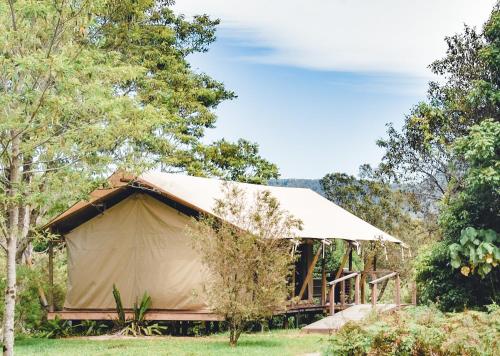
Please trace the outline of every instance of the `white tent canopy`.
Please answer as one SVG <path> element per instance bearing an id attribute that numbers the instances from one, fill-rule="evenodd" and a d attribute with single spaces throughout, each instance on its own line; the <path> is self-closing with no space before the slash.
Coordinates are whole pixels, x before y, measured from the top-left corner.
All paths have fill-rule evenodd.
<path id="1" fill-rule="evenodd" d="M 354 241 L 372 241 L 377 240 L 403 244 L 400 240 L 371 225 L 309 189 L 270 186 L 242 183 L 234 183 L 243 191 L 249 199 L 253 198 L 258 191 L 269 191 L 280 203 L 281 207 L 303 223 L 303 229 L 298 232 L 298 237 L 316 239 L 340 239 Z M 150 186 L 175 199 L 186 203 L 199 210 L 210 213 L 215 215 L 213 210 L 216 199 L 223 199 L 223 189 L 224 181 L 219 179 L 195 177 L 185 175 L 157 172 L 149 172 L 139 177 L 138 182 Z"/>

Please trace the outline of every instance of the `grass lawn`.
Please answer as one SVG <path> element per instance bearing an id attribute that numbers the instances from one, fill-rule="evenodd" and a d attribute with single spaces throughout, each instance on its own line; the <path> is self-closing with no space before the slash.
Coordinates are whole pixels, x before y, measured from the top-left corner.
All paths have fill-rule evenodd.
<path id="1" fill-rule="evenodd" d="M 320 352 L 326 347 L 327 336 L 301 334 L 299 330 L 279 330 L 275 331 L 250 334 L 243 334 L 236 348 L 231 348 L 228 344 L 228 336 L 224 334 L 219 334 L 206 337 L 160 337 L 119 339 L 111 337 L 106 339 L 101 337 L 87 338 L 50 339 L 32 338 L 17 340 L 15 349 L 16 355 L 118 355 L 122 356 L 129 355 L 242 355 L 304 355 L 310 353 Z"/>

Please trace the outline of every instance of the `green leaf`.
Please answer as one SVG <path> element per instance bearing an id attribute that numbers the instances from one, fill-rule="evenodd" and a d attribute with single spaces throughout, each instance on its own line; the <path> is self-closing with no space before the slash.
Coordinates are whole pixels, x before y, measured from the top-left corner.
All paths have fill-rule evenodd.
<path id="1" fill-rule="evenodd" d="M 486 229 L 488 230 L 483 230 L 484 238 L 485 241 L 491 243 L 497 240 L 497 234 L 494 230 L 490 229 Z"/>
<path id="2" fill-rule="evenodd" d="M 451 260 L 451 266 L 454 268 L 459 268 L 461 265 L 461 261 L 458 259 L 455 259 Z"/>

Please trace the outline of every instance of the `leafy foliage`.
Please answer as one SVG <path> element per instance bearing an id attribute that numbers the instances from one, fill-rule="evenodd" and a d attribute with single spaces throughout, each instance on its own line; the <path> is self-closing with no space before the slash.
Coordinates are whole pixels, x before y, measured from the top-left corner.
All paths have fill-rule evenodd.
<path id="1" fill-rule="evenodd" d="M 444 314 L 432 307 L 423 307 L 411 308 L 390 315 L 373 318 L 362 323 L 348 323 L 331 339 L 327 354 L 336 355 L 492 355 L 500 353 L 500 344 L 498 340 L 500 321 L 500 313 L 498 307 L 494 307 L 488 312 L 466 312 L 454 314 Z"/>
<path id="2" fill-rule="evenodd" d="M 471 272 L 476 271 L 483 277 L 498 265 L 500 258 L 500 240 L 498 236 L 500 229 L 500 219 L 498 212 L 500 205 L 500 123 L 489 120 L 485 120 L 479 125 L 473 127 L 469 135 L 457 141 L 455 148 L 457 153 L 463 155 L 468 167 L 464 175 L 464 186 L 460 188 L 460 193 L 450 198 L 443 214 L 442 225 L 450 241 L 456 241 L 458 229 L 462 228 L 459 241 L 450 244 L 451 263 L 454 268 L 460 267 L 463 274 L 467 275 Z"/>
<path id="3" fill-rule="evenodd" d="M 239 139 L 236 143 L 231 143 L 223 139 L 206 146 L 201 153 L 204 157 L 199 161 L 206 162 L 207 169 L 212 175 L 219 176 L 227 180 L 261 184 L 266 183 L 269 179 L 278 177 L 278 169 L 276 165 L 269 162 L 258 155 L 258 146 L 255 144 L 243 139 Z"/>
<path id="4" fill-rule="evenodd" d="M 191 22 L 181 16 L 176 15 L 172 9 L 164 3 L 152 0 L 129 1 L 110 1 L 98 15 L 102 25 L 98 28 L 102 32 L 103 48 L 108 51 L 118 52 L 122 61 L 133 66 L 138 66 L 144 70 L 141 75 L 120 83 L 120 92 L 123 97 L 129 97 L 132 93 L 139 106 L 145 108 L 151 115 L 147 125 L 138 126 L 134 128 L 142 132 L 143 137 L 132 138 L 128 143 L 133 146 L 141 158 L 165 170 L 181 170 L 193 175 L 214 175 L 241 181 L 264 182 L 270 178 L 277 178 L 277 167 L 259 156 L 257 144 L 242 140 L 234 143 L 223 140 L 206 145 L 201 141 L 207 129 L 215 127 L 216 116 L 213 110 L 223 101 L 234 99 L 236 95 L 225 88 L 223 84 L 204 73 L 199 73 L 192 70 L 186 58 L 190 54 L 198 52 L 206 52 L 215 38 L 216 27 L 220 21 L 211 19 L 206 15 L 194 16 Z M 147 157 L 141 156 L 142 152 L 147 152 Z"/>
<path id="5" fill-rule="evenodd" d="M 381 174 L 412 185 L 421 200 L 438 202 L 438 222 L 442 241 L 431 245 L 417 263 L 417 278 L 423 302 L 435 302 L 445 310 L 478 307 L 498 300 L 496 289 L 500 278 L 495 253 L 498 249 L 497 235 L 500 230 L 499 210 L 500 163 L 499 159 L 500 141 L 500 56 L 500 6 L 498 2 L 481 32 L 466 26 L 462 33 L 446 38 L 448 48 L 446 57 L 433 63 L 430 68 L 436 74 L 445 78 L 439 83 L 430 83 L 428 101 L 417 104 L 406 118 L 401 132 L 389 126 L 387 138 L 378 142 L 386 151 L 379 170 Z M 462 275 L 458 270 L 461 266 Z"/>
<path id="6" fill-rule="evenodd" d="M 126 316 L 123 306 L 119 290 L 113 284 L 113 296 L 115 300 L 118 317 L 115 322 L 115 328 L 118 329 L 118 333 L 122 335 L 130 335 L 135 336 L 146 335 L 144 336 L 160 335 L 165 328 L 157 324 L 147 321 L 145 317 L 147 312 L 151 305 L 151 297 L 146 293 L 144 293 L 139 304 L 136 301 L 133 306 L 132 314 L 132 318 L 128 319 Z"/>
<path id="7" fill-rule="evenodd" d="M 477 271 L 482 278 L 494 268 L 497 267 L 500 260 L 500 252 L 499 243 L 500 235 L 493 230 L 489 229 L 487 230 L 483 229 L 477 230 L 470 226 L 462 231 L 459 243 L 450 244 L 451 264 L 453 268 L 457 268 L 461 267 L 461 273 L 466 276 Z"/>
<path id="8" fill-rule="evenodd" d="M 320 180 L 326 198 L 332 201 L 348 211 L 384 231 L 404 241 L 413 251 L 417 251 L 421 242 L 427 237 L 426 230 L 421 222 L 415 218 L 418 204 L 413 194 L 404 191 L 385 182 L 373 172 L 369 166 L 362 166 L 363 176 L 359 178 L 341 173 L 334 173 L 328 174 Z M 378 260 L 381 266 L 390 269 L 397 269 L 405 275 L 409 275 L 409 264 L 401 264 L 401 249 L 391 244 L 385 244 L 369 242 L 361 243 L 364 266 L 370 266 L 374 255 L 383 254 L 385 258 Z M 342 256 L 333 256 L 338 260 Z M 403 271 L 406 266 L 407 270 Z"/>
<path id="9" fill-rule="evenodd" d="M 206 51 L 215 38 L 217 22 L 204 15 L 187 20 L 171 11 L 172 1 L 139 0 L 113 1 L 47 1 L 10 0 L 0 3 L 0 123 L 0 246 L 7 256 L 4 326 L 7 354 L 13 354 L 14 313 L 16 298 L 16 263 L 30 259 L 31 245 L 39 226 L 76 200 L 86 198 L 89 191 L 104 183 L 105 177 L 118 168 L 137 173 L 152 168 L 189 172 L 198 175 L 235 175 L 239 179 L 261 181 L 277 176 L 277 167 L 258 156 L 258 146 L 246 141 L 230 145 L 233 153 L 224 161 L 225 155 L 212 155 L 211 150 L 220 144 L 205 145 L 202 141 L 206 129 L 214 127 L 216 119 L 214 110 L 220 102 L 236 97 L 224 85 L 205 74 L 192 71 L 186 58 L 189 54 Z"/>
<path id="10" fill-rule="evenodd" d="M 57 318 L 53 320 L 48 320 L 43 326 L 42 331 L 42 335 L 47 338 L 58 338 L 67 337 L 73 335 L 74 328 L 70 321 L 66 320 L 62 320 Z"/>
<path id="11" fill-rule="evenodd" d="M 294 257 L 288 238 L 293 238 L 301 223 L 280 208 L 279 202 L 267 192 L 258 192 L 250 203 L 244 192 L 229 183 L 224 187 L 223 198 L 216 202 L 215 213 L 220 219 L 205 217 L 198 221 L 193 221 L 193 225 L 190 229 L 194 245 L 207 269 L 206 275 L 208 279 L 206 289 L 208 303 L 214 312 L 224 317 L 228 324 L 230 335 L 230 344 L 236 346 L 239 336 L 250 321 L 261 321 L 271 317 L 275 311 L 284 307 L 289 291 L 287 279 L 290 275 Z"/>
<path id="12" fill-rule="evenodd" d="M 381 229 L 397 236 L 404 236 L 400 232 L 403 227 L 407 224 L 412 224 L 412 220 L 410 212 L 415 211 L 415 206 L 417 203 L 412 195 L 393 187 L 374 176 L 358 178 L 342 173 L 332 173 L 327 175 L 320 180 L 326 198 L 334 202 L 355 215 Z"/>
<path id="13" fill-rule="evenodd" d="M 429 83 L 428 101 L 417 104 L 406 118 L 402 129 L 399 133 L 392 125 L 388 126 L 386 139 L 379 140 L 378 144 L 386 150 L 380 168 L 381 172 L 400 180 L 413 184 L 418 181 L 420 187 L 425 187 L 422 193 L 429 199 L 439 200 L 446 193 L 448 184 L 453 180 L 461 177 L 461 164 L 449 165 L 455 158 L 449 147 L 458 139 L 468 134 L 470 128 L 486 119 L 495 118 L 497 121 L 500 117 L 500 106 L 498 100 L 499 86 L 499 57 L 492 54 L 498 53 L 498 4 L 493 11 L 491 17 L 482 34 L 467 26 L 462 33 L 446 38 L 448 48 L 446 57 L 433 63 L 430 68 L 435 74 L 444 77 L 445 81 Z"/>
<path id="14" fill-rule="evenodd" d="M 449 241 L 440 241 L 429 245 L 417 256 L 417 260 L 415 264 L 416 272 L 416 278 L 419 289 L 419 300 L 423 303 L 434 303 L 441 309 L 446 311 L 461 310 L 468 308 L 476 308 L 490 304 L 500 302 L 499 296 L 496 292 L 495 287 L 500 281 L 500 275 L 497 269 L 493 271 L 487 277 L 483 279 L 477 274 L 472 274 L 467 277 L 458 271 L 453 269 L 450 264 Z"/>
<path id="15" fill-rule="evenodd" d="M 312 190 L 319 194 L 324 196 L 324 192 L 321 186 L 319 179 L 272 179 L 267 183 L 272 186 L 294 187 L 303 188 L 307 188 Z"/>

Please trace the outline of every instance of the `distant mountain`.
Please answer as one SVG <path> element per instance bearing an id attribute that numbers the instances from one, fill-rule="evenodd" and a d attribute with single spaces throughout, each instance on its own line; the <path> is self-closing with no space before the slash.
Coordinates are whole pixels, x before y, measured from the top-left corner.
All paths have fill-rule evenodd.
<path id="1" fill-rule="evenodd" d="M 273 179 L 267 183 L 272 186 L 290 187 L 303 188 L 307 188 L 312 190 L 324 196 L 324 192 L 320 184 L 320 179 Z"/>

